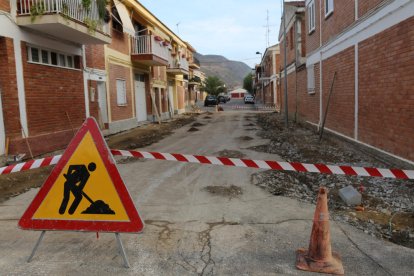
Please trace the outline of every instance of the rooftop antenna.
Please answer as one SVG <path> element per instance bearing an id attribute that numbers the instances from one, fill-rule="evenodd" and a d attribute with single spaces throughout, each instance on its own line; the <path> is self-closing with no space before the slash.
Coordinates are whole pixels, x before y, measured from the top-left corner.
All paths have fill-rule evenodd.
<path id="1" fill-rule="evenodd" d="M 181 22 L 178 22 L 176 25 L 177 29 L 177 33 L 179 36 L 179 26 Z"/>
<path id="2" fill-rule="evenodd" d="M 269 18 L 269 10 L 267 10 L 267 17 L 266 32 L 266 48 L 269 47 L 270 41 L 270 33 Z"/>

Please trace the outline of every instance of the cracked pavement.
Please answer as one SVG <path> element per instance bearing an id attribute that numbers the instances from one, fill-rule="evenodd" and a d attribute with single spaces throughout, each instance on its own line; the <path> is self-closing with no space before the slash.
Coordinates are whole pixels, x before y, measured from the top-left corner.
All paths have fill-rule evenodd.
<path id="1" fill-rule="evenodd" d="M 24 231 L 17 228 L 17 221 L 38 190 L 34 189 L 0 204 L 0 270 L 2 275 L 112 275 L 116 274 L 135 275 L 316 275 L 295 269 L 296 249 L 308 246 L 314 209 L 314 205 L 283 197 L 275 196 L 251 184 L 251 175 L 258 170 L 247 168 L 221 167 L 212 165 L 201 165 L 155 160 L 144 162 L 128 162 L 117 165 L 141 217 L 146 221 L 144 231 L 139 234 L 120 234 L 131 266 L 126 270 L 119 254 L 114 234 L 100 233 L 98 240 L 95 233 L 67 232 L 47 232 L 31 263 L 25 263 L 41 232 Z M 255 124 L 252 112 L 238 111 L 212 114 L 198 116 L 197 122 L 204 125 L 196 132 L 188 133 L 189 125 L 179 129 L 172 135 L 144 149 L 149 151 L 174 152 L 189 154 L 210 155 L 222 151 L 235 151 L 253 159 L 281 160 L 277 155 L 262 153 L 247 149 L 267 142 L 244 128 L 245 123 Z M 414 250 L 395 245 L 372 237 L 348 225 L 331 220 L 331 231 L 332 249 L 341 254 L 346 275 L 409 275 L 414 269 Z M 230 186 L 239 186 L 242 192 L 238 197 L 208 193 L 205 188 L 209 186 Z M 254 139 L 237 139 L 247 135 Z"/>

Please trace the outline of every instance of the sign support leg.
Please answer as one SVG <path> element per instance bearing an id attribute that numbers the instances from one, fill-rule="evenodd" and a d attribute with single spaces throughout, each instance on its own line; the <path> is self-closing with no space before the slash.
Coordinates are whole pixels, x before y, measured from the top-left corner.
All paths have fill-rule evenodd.
<path id="1" fill-rule="evenodd" d="M 27 260 L 28 263 L 30 263 L 34 255 L 37 250 L 37 249 L 41 242 L 43 238 L 46 231 L 42 231 L 41 235 L 40 236 L 33 249 L 31 254 Z"/>
<path id="2" fill-rule="evenodd" d="M 130 264 L 129 263 L 125 252 L 124 249 L 122 242 L 120 238 L 120 234 L 119 233 L 115 233 L 119 248 L 120 253 L 124 261 L 124 265 L 126 268 L 130 268 Z"/>

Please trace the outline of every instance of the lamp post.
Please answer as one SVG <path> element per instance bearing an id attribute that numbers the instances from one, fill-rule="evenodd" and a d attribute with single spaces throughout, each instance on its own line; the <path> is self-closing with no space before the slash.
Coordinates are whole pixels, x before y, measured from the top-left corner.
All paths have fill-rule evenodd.
<path id="1" fill-rule="evenodd" d="M 257 51 L 256 54 L 260 54 L 261 58 L 260 65 L 260 69 L 259 80 L 258 80 L 260 83 L 260 93 L 262 97 L 264 97 L 263 84 L 263 83 L 260 79 L 262 76 L 263 71 L 262 73 L 262 71 L 263 67 L 262 69 L 262 64 L 263 56 L 261 52 Z"/>

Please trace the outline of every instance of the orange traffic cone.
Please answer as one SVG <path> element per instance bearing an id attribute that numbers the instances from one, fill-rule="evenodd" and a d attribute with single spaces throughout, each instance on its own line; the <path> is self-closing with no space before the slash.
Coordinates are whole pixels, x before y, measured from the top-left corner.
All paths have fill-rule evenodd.
<path id="1" fill-rule="evenodd" d="M 307 250 L 303 248 L 297 250 L 296 266 L 298 269 L 315 272 L 343 275 L 344 271 L 340 256 L 336 253 L 331 251 L 330 235 L 329 216 L 327 202 L 327 190 L 325 187 L 321 187 L 319 191 L 317 203 L 314 218 L 311 236 L 310 240 L 309 249 Z"/>

